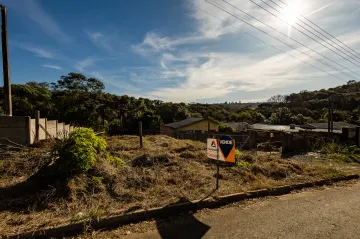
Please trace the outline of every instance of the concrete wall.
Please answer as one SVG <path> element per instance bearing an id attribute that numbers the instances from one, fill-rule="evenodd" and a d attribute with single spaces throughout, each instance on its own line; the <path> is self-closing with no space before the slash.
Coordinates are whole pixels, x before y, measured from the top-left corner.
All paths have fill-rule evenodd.
<path id="1" fill-rule="evenodd" d="M 35 119 L 31 119 L 30 126 L 30 140 L 31 144 L 33 144 L 35 140 Z"/>
<path id="2" fill-rule="evenodd" d="M 70 132 L 70 125 L 64 125 L 64 132 L 66 138 L 69 134 Z"/>
<path id="3" fill-rule="evenodd" d="M 47 130 L 49 134 L 50 134 L 52 138 L 56 138 L 57 136 L 57 120 L 50 120 L 48 121 L 47 122 Z"/>
<path id="4" fill-rule="evenodd" d="M 19 144 L 25 145 L 29 145 L 30 143 L 30 133 L 29 129 L 30 121 L 30 117 L 18 116 L 0 116 L 0 138 L 4 138 L 12 141 Z M 2 140 L 0 140 L 2 142 L 6 143 L 6 141 Z"/>
<path id="5" fill-rule="evenodd" d="M 58 123 L 58 138 L 63 138 L 64 136 L 64 123 Z"/>
<path id="6" fill-rule="evenodd" d="M 0 116 L 0 143 L 8 143 L 7 139 L 19 144 L 25 145 L 29 145 L 35 143 L 36 130 L 35 119 L 31 119 L 30 117 L 18 116 Z M 57 120 L 51 120 L 49 121 L 45 118 L 39 118 L 39 124 L 45 128 L 39 127 L 39 140 L 43 140 L 48 139 L 50 135 L 52 138 L 56 138 L 58 133 L 59 138 L 67 137 L 69 133 L 74 130 L 74 127 L 64 123 L 58 123 Z M 47 135 L 46 130 L 48 133 Z"/>

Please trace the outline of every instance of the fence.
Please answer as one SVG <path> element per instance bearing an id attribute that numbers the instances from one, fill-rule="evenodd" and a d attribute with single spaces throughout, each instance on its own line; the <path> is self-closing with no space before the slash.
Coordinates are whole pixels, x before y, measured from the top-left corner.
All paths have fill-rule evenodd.
<path id="1" fill-rule="evenodd" d="M 113 136 L 130 135 L 139 135 L 139 131 L 138 130 L 120 129 L 110 129 L 108 133 L 109 136 Z M 142 134 L 145 135 L 156 135 L 160 134 L 160 130 L 142 130 Z"/>
<path id="2" fill-rule="evenodd" d="M 256 149 L 257 145 L 256 134 L 256 132 L 252 131 L 248 131 L 246 132 L 234 133 L 230 134 L 226 134 L 234 139 L 236 144 L 236 148 L 249 149 Z M 182 139 L 195 140 L 205 142 L 207 141 L 207 138 L 220 138 L 220 137 L 225 134 L 213 133 L 180 133 L 176 132 L 174 136 L 178 139 Z"/>
<path id="3" fill-rule="evenodd" d="M 320 145 L 324 145 L 325 143 L 334 142 L 340 143 L 348 145 L 355 145 L 360 147 L 360 126 L 355 129 L 343 128 L 341 134 L 332 133 L 330 134 L 326 132 L 309 132 L 287 133 L 283 133 L 282 138 L 282 152 L 286 154 L 287 153 L 294 153 L 305 152 L 311 150 L 315 147 Z"/>
<path id="4" fill-rule="evenodd" d="M 0 116 L 0 138 L 4 142 L 9 140 L 15 143 L 23 145 L 30 145 L 40 140 L 44 140 L 50 138 L 61 138 L 66 137 L 72 130 L 73 132 L 74 127 L 64 123 L 60 123 L 56 120 L 48 120 L 45 118 L 32 119 L 27 116 Z M 39 114 L 36 115 L 40 116 Z"/>

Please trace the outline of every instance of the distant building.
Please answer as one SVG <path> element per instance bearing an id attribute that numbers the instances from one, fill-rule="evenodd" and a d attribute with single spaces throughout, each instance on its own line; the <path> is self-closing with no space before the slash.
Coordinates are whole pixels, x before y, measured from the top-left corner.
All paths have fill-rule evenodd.
<path id="1" fill-rule="evenodd" d="M 238 132 L 245 131 L 251 128 L 251 125 L 249 123 L 245 122 L 227 122 L 229 123 L 224 123 L 226 124 L 232 128 L 233 128 L 234 131 Z"/>
<path id="2" fill-rule="evenodd" d="M 218 132 L 219 128 L 219 123 L 215 121 L 209 119 L 201 118 L 190 118 L 177 122 L 171 123 L 163 125 L 160 128 L 160 133 L 164 135 L 174 136 L 175 132 L 184 133 L 197 133 L 214 132 Z"/>
<path id="3" fill-rule="evenodd" d="M 277 125 L 261 124 L 257 124 L 251 125 L 252 129 L 266 131 L 280 131 L 293 132 L 297 132 L 301 130 L 310 130 L 316 132 L 328 132 L 328 123 L 309 123 L 311 124 L 306 124 L 298 126 L 299 125 Z M 334 122 L 333 125 L 333 132 L 336 133 L 340 133 L 342 132 L 342 128 L 347 127 L 350 129 L 354 129 L 359 126 L 344 122 Z"/>
<path id="4" fill-rule="evenodd" d="M 328 130 L 328 123 L 308 123 L 310 124 L 306 124 L 299 126 L 303 129 L 316 130 Z M 354 129 L 359 126 L 352 124 L 344 122 L 333 122 L 333 129 L 336 130 L 342 130 L 342 128 L 346 127 L 352 129 Z"/>
<path id="5" fill-rule="evenodd" d="M 293 127 L 293 124 L 291 128 L 290 125 L 278 125 L 260 124 L 254 124 L 250 127 L 255 130 L 268 131 L 280 131 L 293 132 L 297 132 L 302 128 L 300 128 L 297 126 Z"/>

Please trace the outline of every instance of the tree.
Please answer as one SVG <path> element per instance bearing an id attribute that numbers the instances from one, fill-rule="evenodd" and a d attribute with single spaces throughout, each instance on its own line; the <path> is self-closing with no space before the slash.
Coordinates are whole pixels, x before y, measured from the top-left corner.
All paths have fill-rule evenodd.
<path id="1" fill-rule="evenodd" d="M 97 79 L 95 78 L 87 78 L 83 75 L 79 73 L 70 72 L 67 76 L 61 76 L 61 79 L 56 82 L 58 83 L 52 83 L 52 87 L 57 90 L 66 90 L 84 92 L 97 92 L 97 93 L 101 92 L 105 88 L 103 83 Z"/>
<path id="2" fill-rule="evenodd" d="M 224 123 L 221 123 L 219 126 L 219 132 L 226 133 L 230 133 L 234 132 L 234 129 L 228 125 Z"/>
<path id="3" fill-rule="evenodd" d="M 284 103 L 286 98 L 284 95 L 283 95 L 277 94 L 279 95 L 275 95 L 271 97 L 267 100 L 267 102 L 273 104 Z"/>
<path id="4" fill-rule="evenodd" d="M 283 107 L 276 110 L 275 113 L 273 113 L 269 119 L 269 122 L 272 124 L 286 124 L 284 125 L 292 124 L 294 120 L 293 121 L 293 116 L 291 112 L 287 107 Z"/>

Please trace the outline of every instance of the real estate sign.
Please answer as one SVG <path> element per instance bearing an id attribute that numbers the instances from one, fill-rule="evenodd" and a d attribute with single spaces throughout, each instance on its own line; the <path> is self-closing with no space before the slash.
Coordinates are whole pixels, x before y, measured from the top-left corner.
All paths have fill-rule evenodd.
<path id="1" fill-rule="evenodd" d="M 235 141 L 229 136 L 222 136 L 220 139 L 210 138 L 207 139 L 207 156 L 208 158 L 222 161 L 226 162 L 235 163 Z"/>
<path id="2" fill-rule="evenodd" d="M 207 156 L 209 159 L 213 159 L 217 160 L 218 158 L 218 140 L 213 138 L 208 138 L 207 141 Z"/>

